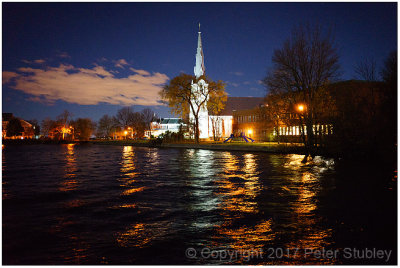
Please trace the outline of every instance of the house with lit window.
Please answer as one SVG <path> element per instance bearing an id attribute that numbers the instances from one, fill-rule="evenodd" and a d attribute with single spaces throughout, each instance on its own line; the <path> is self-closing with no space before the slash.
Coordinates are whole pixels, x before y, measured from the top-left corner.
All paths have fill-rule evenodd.
<path id="1" fill-rule="evenodd" d="M 12 139 L 24 139 L 26 138 L 31 139 L 35 137 L 34 134 L 34 129 L 35 127 L 30 123 L 20 118 L 14 117 L 15 116 L 11 113 L 2 113 L 2 138 L 5 139 L 7 138 Z M 22 131 L 16 135 L 11 136 L 11 137 L 7 136 L 7 130 L 9 126 L 9 123 L 13 120 L 18 120 L 22 128 Z"/>
<path id="2" fill-rule="evenodd" d="M 181 128 L 185 128 L 187 124 L 184 124 L 183 120 L 179 118 L 160 118 L 160 119 L 156 121 L 151 123 L 151 130 L 149 130 L 145 131 L 145 136 L 149 138 L 152 136 L 157 137 L 168 132 L 174 133 L 178 133 Z"/>

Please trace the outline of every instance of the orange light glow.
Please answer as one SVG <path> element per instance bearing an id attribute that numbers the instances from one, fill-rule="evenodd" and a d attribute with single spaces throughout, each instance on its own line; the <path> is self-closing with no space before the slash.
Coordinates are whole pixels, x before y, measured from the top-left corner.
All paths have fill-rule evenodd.
<path id="1" fill-rule="evenodd" d="M 304 105 L 300 104 L 297 106 L 297 108 L 299 112 L 303 112 L 305 108 Z"/>
<path id="2" fill-rule="evenodd" d="M 126 131 L 124 131 L 124 135 L 127 135 L 128 132 Z"/>
<path id="3" fill-rule="evenodd" d="M 253 130 L 251 129 L 249 129 L 248 132 L 249 135 L 252 135 L 253 134 Z"/>

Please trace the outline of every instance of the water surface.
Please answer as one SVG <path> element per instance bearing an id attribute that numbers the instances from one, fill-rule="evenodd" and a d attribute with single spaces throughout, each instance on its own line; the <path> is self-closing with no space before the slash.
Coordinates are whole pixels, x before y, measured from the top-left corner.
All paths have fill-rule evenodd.
<path id="1" fill-rule="evenodd" d="M 379 259 L 344 258 L 342 254 L 334 258 L 324 258 L 285 251 L 293 249 L 332 249 L 343 250 L 348 247 L 360 249 L 373 248 L 396 251 L 396 186 L 372 183 L 378 174 L 356 167 L 352 170 L 338 168 L 333 159 L 318 157 L 308 164 L 301 164 L 303 156 L 274 154 L 213 151 L 206 150 L 141 148 L 126 146 L 76 145 L 58 145 L 7 146 L 3 150 L 3 264 L 294 264 L 330 264 L 387 263 Z M 231 258 L 220 258 L 223 251 L 237 252 L 263 252 L 262 257 L 254 255 L 251 259 L 239 254 Z M 187 249 L 194 249 L 196 256 L 188 255 Z M 388 263 L 396 263 L 394 251 Z M 221 254 L 207 255 L 207 250 Z M 285 252 L 281 257 L 279 249 Z"/>

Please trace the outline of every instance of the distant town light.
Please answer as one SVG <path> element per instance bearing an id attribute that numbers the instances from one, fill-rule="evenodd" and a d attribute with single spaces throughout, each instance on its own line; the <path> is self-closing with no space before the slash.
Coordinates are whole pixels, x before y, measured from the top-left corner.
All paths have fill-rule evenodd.
<path id="1" fill-rule="evenodd" d="M 126 131 L 124 131 L 124 135 L 127 135 L 129 133 Z"/>
<path id="2" fill-rule="evenodd" d="M 248 135 L 252 135 L 253 131 L 254 130 L 250 129 L 248 131 Z"/>

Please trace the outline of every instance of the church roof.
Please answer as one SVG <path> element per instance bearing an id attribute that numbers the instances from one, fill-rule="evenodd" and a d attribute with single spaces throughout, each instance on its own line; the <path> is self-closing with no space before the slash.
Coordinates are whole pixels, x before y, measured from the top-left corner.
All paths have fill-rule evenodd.
<path id="1" fill-rule="evenodd" d="M 228 97 L 227 100 L 224 110 L 222 110 L 221 115 L 233 115 L 233 111 L 249 110 L 257 107 L 263 104 L 264 100 L 264 97 Z"/>

